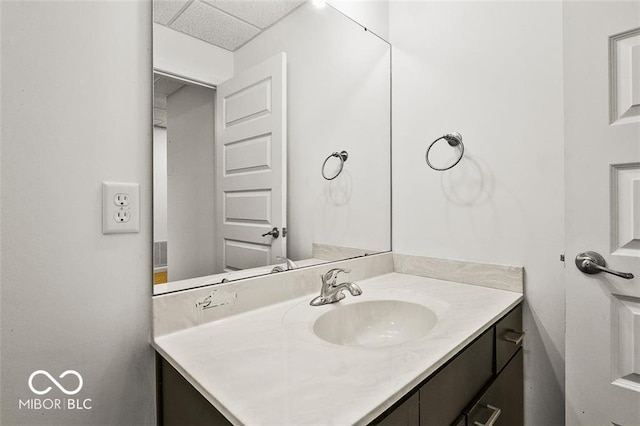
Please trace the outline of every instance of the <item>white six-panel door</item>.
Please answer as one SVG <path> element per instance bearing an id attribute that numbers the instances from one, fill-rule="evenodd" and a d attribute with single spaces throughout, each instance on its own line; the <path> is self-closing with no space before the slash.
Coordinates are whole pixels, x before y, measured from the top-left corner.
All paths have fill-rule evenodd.
<path id="1" fill-rule="evenodd" d="M 565 160 L 566 183 L 565 188 L 566 259 L 565 268 L 566 300 L 566 425 L 640 425 L 640 2 L 564 2 Z M 576 254 L 591 250 L 603 256 L 608 268 L 635 275 L 629 279 L 605 273 L 589 274 L 579 271 L 575 262 Z"/>
<path id="2" fill-rule="evenodd" d="M 222 254 L 216 269 L 228 271 L 257 267 L 275 263 L 277 256 L 286 256 L 286 239 L 283 235 L 286 221 L 286 55 L 281 53 L 239 74 L 217 86 L 216 103 L 216 247 Z M 278 235 L 262 235 L 274 229 L 278 231 Z"/>

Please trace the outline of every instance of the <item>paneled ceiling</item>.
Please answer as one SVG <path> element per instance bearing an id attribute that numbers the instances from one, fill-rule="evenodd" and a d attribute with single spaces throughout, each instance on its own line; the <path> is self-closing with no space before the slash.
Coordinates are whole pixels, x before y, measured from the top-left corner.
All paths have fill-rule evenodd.
<path id="1" fill-rule="evenodd" d="M 266 29 L 280 20 L 304 2 L 304 0 L 154 0 L 154 22 L 230 51 L 234 51 Z"/>
<path id="2" fill-rule="evenodd" d="M 167 97 L 183 87 L 185 84 L 178 80 L 154 73 L 154 89 L 153 112 L 153 116 L 154 126 L 162 127 L 166 127 L 167 113 L 166 109 L 167 107 Z"/>

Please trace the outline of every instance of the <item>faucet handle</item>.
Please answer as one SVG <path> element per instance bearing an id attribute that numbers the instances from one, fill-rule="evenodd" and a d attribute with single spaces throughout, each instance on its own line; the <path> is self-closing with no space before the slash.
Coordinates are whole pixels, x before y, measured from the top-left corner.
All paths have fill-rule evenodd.
<path id="1" fill-rule="evenodd" d="M 333 280 L 332 284 L 334 284 L 336 280 L 339 273 L 350 273 L 351 271 L 350 269 L 346 268 L 332 268 L 323 275 L 321 276 L 323 281 L 323 282 L 328 283 Z"/>

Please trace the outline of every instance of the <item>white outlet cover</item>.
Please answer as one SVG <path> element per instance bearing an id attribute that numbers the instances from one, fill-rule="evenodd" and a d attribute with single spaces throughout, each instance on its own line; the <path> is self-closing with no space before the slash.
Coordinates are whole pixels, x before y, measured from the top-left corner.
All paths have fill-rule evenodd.
<path id="1" fill-rule="evenodd" d="M 102 196 L 103 212 L 102 217 L 103 225 L 102 234 L 125 233 L 136 233 L 140 232 L 139 195 L 139 184 L 131 183 L 102 182 Z M 117 205 L 114 201 L 117 194 L 126 194 L 130 202 L 126 205 Z M 122 222 L 117 220 L 119 210 L 126 211 L 129 215 L 129 220 Z"/>

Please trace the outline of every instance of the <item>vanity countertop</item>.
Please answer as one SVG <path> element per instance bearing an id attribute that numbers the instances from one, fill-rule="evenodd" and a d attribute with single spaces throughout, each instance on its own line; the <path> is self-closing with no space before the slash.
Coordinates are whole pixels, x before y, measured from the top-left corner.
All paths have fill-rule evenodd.
<path id="1" fill-rule="evenodd" d="M 362 297 L 349 296 L 337 304 L 313 307 L 308 304 L 314 294 L 154 338 L 153 347 L 209 401 L 234 424 L 295 425 L 331 425 L 366 424 L 374 419 L 421 382 L 523 299 L 520 293 L 403 274 L 394 272 L 357 282 L 363 291 Z M 382 297 L 414 298 L 417 303 L 423 301 L 438 314 L 438 323 L 426 336 L 400 345 L 372 348 L 340 346 L 326 342 L 315 336 L 311 328 L 316 318 L 339 305 L 378 299 Z"/>

